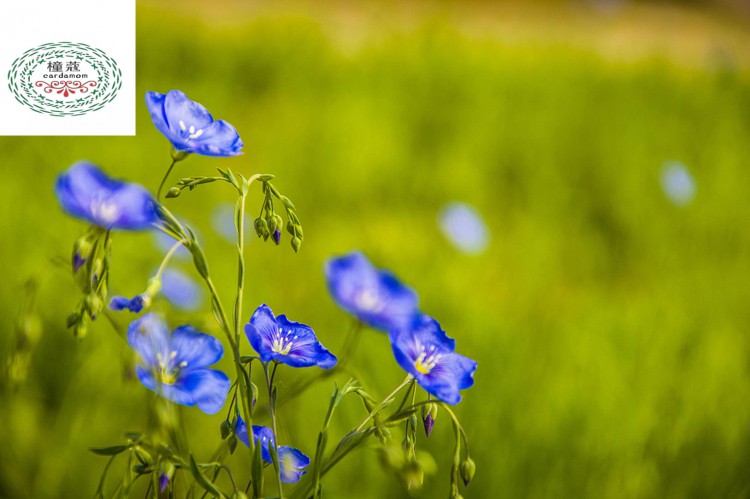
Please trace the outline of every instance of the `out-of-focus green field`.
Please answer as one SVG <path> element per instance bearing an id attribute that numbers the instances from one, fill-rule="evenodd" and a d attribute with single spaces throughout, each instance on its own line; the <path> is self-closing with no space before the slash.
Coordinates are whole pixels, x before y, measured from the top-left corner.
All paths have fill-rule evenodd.
<path id="1" fill-rule="evenodd" d="M 750 179 L 750 76 L 729 52 L 691 66 L 649 57 L 614 62 L 592 50 L 559 43 L 509 44 L 455 29 L 448 19 L 428 19 L 409 29 L 376 32 L 356 45 L 346 45 L 306 16 L 265 16 L 220 26 L 156 8 L 141 8 L 138 21 L 138 94 L 179 88 L 237 127 L 245 142 L 245 155 L 237 159 L 191 158 L 178 165 L 176 176 L 211 175 L 215 167 L 276 174 L 276 185 L 295 202 L 307 235 L 300 255 L 293 255 L 286 238 L 278 248 L 251 238 L 245 315 L 261 303 L 311 325 L 335 353 L 352 323 L 327 295 L 321 267 L 327 258 L 359 247 L 378 265 L 389 268 L 419 292 L 423 311 L 437 318 L 464 354 L 478 360 L 476 383 L 456 409 L 467 430 L 478 472 L 465 497 L 673 498 L 750 496 L 750 212 L 746 209 Z M 5 357 L 13 346 L 13 323 L 28 275 L 43 278 L 37 306 L 44 326 L 28 379 L 15 393 L 4 387 L 0 400 L 0 497 L 90 497 L 106 461 L 86 448 L 121 443 L 123 431 L 146 428 L 148 392 L 129 376 L 133 354 L 102 320 L 80 344 L 64 328 L 65 314 L 76 305 L 76 289 L 67 273 L 46 267 L 50 256 L 67 255 L 85 225 L 62 214 L 52 192 L 55 175 L 78 159 L 90 159 L 114 174 L 155 188 L 169 161 L 167 142 L 153 127 L 142 104 L 135 138 L 0 138 L 2 264 L 0 353 Z M 231 306 L 236 261 L 233 246 L 214 235 L 210 223 L 211 208 L 234 197 L 227 186 L 209 185 L 167 203 L 199 230 L 226 305 Z M 400 481 L 381 469 L 371 449 L 354 454 L 323 481 L 331 497 L 407 497 Z M 469 202 L 483 214 L 493 237 L 487 252 L 474 257 L 458 253 L 442 236 L 435 220 L 440 207 L 452 200 Z M 149 235 L 116 234 L 112 291 L 134 296 L 161 259 Z M 331 385 L 321 385 L 282 410 L 280 436 L 312 456 Z M 367 387 L 381 398 L 403 378 L 383 334 L 367 332 L 355 358 Z M 420 497 L 447 497 L 453 440 L 448 417 L 442 413 L 430 441 L 419 440 L 437 461 L 437 473 L 428 477 Z M 666 199 L 659 185 L 660 166 L 669 159 L 685 162 L 697 181 L 697 195 L 691 205 L 679 209 Z M 194 452 L 208 460 L 224 415 L 206 416 L 190 408 L 184 411 Z M 360 422 L 365 410 L 353 399 L 345 403 L 334 424 L 339 435 Z M 216 333 L 208 307 L 198 315 L 172 314 L 172 326 L 187 321 Z M 238 471 L 249 464 L 244 452 L 230 461 Z M 249 200 L 251 215 L 261 206 L 257 190 Z M 290 381 L 299 375 L 288 368 L 279 374 Z"/>

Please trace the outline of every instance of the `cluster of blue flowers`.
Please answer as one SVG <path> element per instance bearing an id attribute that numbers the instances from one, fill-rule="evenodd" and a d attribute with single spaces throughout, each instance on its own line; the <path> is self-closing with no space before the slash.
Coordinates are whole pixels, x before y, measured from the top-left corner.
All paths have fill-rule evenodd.
<path id="1" fill-rule="evenodd" d="M 328 287 L 331 294 L 340 307 L 356 316 L 359 320 L 376 329 L 387 331 L 396 360 L 402 368 L 414 377 L 423 389 L 440 400 L 449 404 L 457 404 L 461 399 L 459 391 L 471 387 L 474 381 L 473 377 L 477 366 L 476 362 L 455 352 L 455 341 L 447 336 L 435 319 L 421 313 L 418 308 L 418 299 L 415 292 L 403 284 L 388 271 L 376 269 L 361 252 L 353 252 L 347 255 L 329 260 L 325 269 Z"/>
<path id="2" fill-rule="evenodd" d="M 329 291 L 339 306 L 363 323 L 387 334 L 397 363 L 430 395 L 447 404 L 457 404 L 461 399 L 460 391 L 472 387 L 477 363 L 455 352 L 455 341 L 447 336 L 437 321 L 421 312 L 417 294 L 389 272 L 375 268 L 361 252 L 353 253 L 329 260 L 324 267 Z M 207 414 L 215 414 L 224 406 L 232 385 L 227 375 L 211 367 L 223 357 L 224 349 L 219 340 L 186 324 L 171 331 L 164 320 L 154 313 L 147 313 L 129 324 L 126 341 L 139 357 L 135 371 L 138 379 L 146 388 L 177 404 L 196 407 Z M 131 231 L 162 227 L 163 219 L 159 202 L 142 186 L 110 178 L 93 164 L 82 162 L 74 165 L 57 179 L 55 190 L 63 210 L 108 233 L 117 230 Z M 146 100 L 154 125 L 173 145 L 175 162 L 190 153 L 217 156 L 240 155 L 243 144 L 234 127 L 222 120 L 215 120 L 203 106 L 189 99 L 181 91 L 173 90 L 165 94 L 147 92 Z M 276 316 L 265 303 L 256 309 L 243 329 L 263 366 L 283 364 L 295 368 L 316 367 L 333 369 L 338 359 L 321 344 L 310 326 L 289 320 L 285 315 Z M 145 292 L 130 298 L 115 295 L 109 302 L 110 310 L 138 313 L 147 311 L 155 294 L 160 293 L 178 307 L 189 310 L 200 304 L 202 295 L 189 278 L 178 271 L 163 268 L 182 240 L 174 244 Z M 271 447 L 277 452 L 281 480 L 286 483 L 296 483 L 304 473 L 311 460 L 297 449 L 287 446 L 276 447 L 276 436 L 270 427 L 252 425 L 254 443 L 261 446 L 262 460 L 271 464 Z M 250 446 L 247 425 L 238 414 L 233 431 L 239 440 Z M 85 261 L 85 255 L 76 252 L 73 257 L 74 273 Z"/>

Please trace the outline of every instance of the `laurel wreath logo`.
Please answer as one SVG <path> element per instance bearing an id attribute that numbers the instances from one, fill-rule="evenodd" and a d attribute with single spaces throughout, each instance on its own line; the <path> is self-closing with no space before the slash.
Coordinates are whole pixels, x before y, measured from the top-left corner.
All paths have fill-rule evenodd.
<path id="1" fill-rule="evenodd" d="M 18 102 L 36 112 L 58 117 L 82 115 L 99 110 L 114 99 L 122 86 L 122 74 L 115 60 L 101 50 L 82 43 L 63 42 L 45 44 L 26 51 L 14 61 L 8 73 L 8 86 Z M 94 74 L 88 75 L 90 81 L 83 83 L 72 81 L 54 81 L 47 83 L 35 81 L 34 75 L 40 68 L 57 59 L 68 59 L 86 63 Z M 66 99 L 52 98 L 57 92 L 50 94 L 50 88 L 64 90 Z M 80 91 L 84 84 L 87 90 Z"/>

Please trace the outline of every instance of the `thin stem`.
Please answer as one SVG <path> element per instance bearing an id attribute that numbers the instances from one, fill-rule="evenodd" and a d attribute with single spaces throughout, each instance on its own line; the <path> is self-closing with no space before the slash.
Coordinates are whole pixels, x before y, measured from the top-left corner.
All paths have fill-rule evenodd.
<path id="1" fill-rule="evenodd" d="M 382 409 L 388 404 L 393 397 L 413 379 L 411 375 L 407 375 L 404 381 L 393 390 L 383 401 L 373 408 L 373 409 L 354 431 L 355 433 L 361 431 L 364 426 Z"/>
<path id="2" fill-rule="evenodd" d="M 263 364 L 267 387 L 269 400 L 269 410 L 271 418 L 273 432 L 276 443 L 276 449 L 278 449 L 278 442 L 279 438 L 277 428 L 276 408 L 275 397 L 272 393 L 273 391 L 273 382 L 278 365 L 275 361 L 270 377 L 268 369 L 268 363 Z M 280 464 L 279 466 L 279 471 L 276 475 L 277 483 L 279 494 L 279 499 L 283 499 L 283 493 L 280 472 Z"/>
<path id="3" fill-rule="evenodd" d="M 165 183 L 173 168 L 177 161 L 173 158 L 172 162 L 169 167 L 164 176 L 162 179 L 157 191 L 157 198 L 156 196 L 157 201 L 160 201 L 161 197 L 161 192 Z"/>
<path id="4" fill-rule="evenodd" d="M 160 278 L 168 263 L 176 251 L 184 244 L 184 240 L 179 240 L 172 246 L 166 254 L 159 267 L 156 274 L 155 273 L 155 278 Z"/>

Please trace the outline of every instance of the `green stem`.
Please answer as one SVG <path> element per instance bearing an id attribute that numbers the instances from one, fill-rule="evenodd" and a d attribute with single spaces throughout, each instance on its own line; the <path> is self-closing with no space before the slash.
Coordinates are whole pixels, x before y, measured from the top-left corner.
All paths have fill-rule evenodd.
<path id="1" fill-rule="evenodd" d="M 263 364 L 267 387 L 269 400 L 269 410 L 271 418 L 273 432 L 276 443 L 276 449 L 278 449 L 278 442 L 279 438 L 277 430 L 276 405 L 276 398 L 273 392 L 273 383 L 278 363 L 274 362 L 273 369 L 269 377 L 268 367 L 268 363 Z M 280 470 L 280 464 L 279 469 L 276 475 L 278 489 L 279 495 L 279 499 L 283 499 L 283 494 Z"/>
<path id="2" fill-rule="evenodd" d="M 173 168 L 177 161 L 173 158 L 171 163 L 163 178 L 162 179 L 157 191 L 157 198 L 156 196 L 157 201 L 160 201 L 161 197 L 161 192 L 165 183 Z"/>
<path id="3" fill-rule="evenodd" d="M 179 240 L 172 246 L 166 254 L 159 267 L 156 274 L 155 273 L 155 278 L 160 278 L 168 263 L 174 254 L 180 246 L 184 245 L 184 240 Z"/>
<path id="4" fill-rule="evenodd" d="M 403 388 L 410 383 L 412 379 L 413 379 L 411 375 L 407 375 L 404 381 L 393 390 L 383 401 L 373 408 L 373 409 L 363 421 L 359 425 L 354 431 L 355 433 L 361 431 L 364 426 L 382 409 L 389 404 L 392 398 Z"/>

